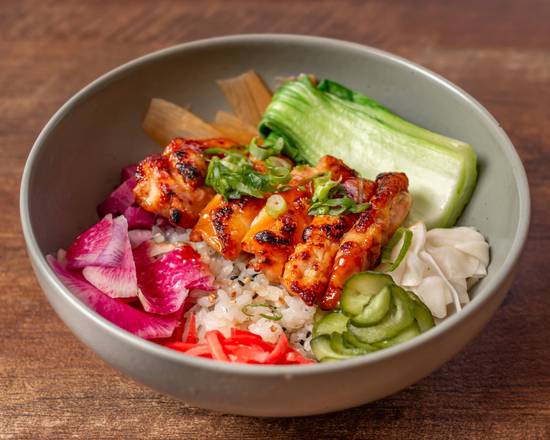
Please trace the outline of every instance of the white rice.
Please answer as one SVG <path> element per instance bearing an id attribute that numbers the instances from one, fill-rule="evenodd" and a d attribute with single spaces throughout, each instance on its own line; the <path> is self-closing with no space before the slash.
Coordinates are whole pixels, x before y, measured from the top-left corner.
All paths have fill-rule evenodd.
<path id="1" fill-rule="evenodd" d="M 203 242 L 194 243 L 189 240 L 190 230 L 179 228 L 160 228 L 156 226 L 152 230 L 154 241 L 161 247 L 166 244 L 189 244 L 200 254 L 203 262 L 207 264 L 215 278 L 216 292 L 208 292 L 194 290 L 189 293 L 196 303 L 187 313 L 187 317 L 191 312 L 195 314 L 199 338 L 200 342 L 207 331 L 218 330 L 228 337 L 231 327 L 248 330 L 259 335 L 267 342 L 276 343 L 281 332 L 285 332 L 291 345 L 307 356 L 311 357 L 310 345 L 315 307 L 307 306 L 300 298 L 290 295 L 282 286 L 271 284 L 264 275 L 247 267 L 247 259 L 243 254 L 235 261 L 227 260 Z M 271 313 L 266 307 L 249 307 L 244 310 L 254 317 L 243 313 L 243 308 L 251 304 L 264 304 L 276 308 L 281 317 L 277 320 L 268 319 L 259 315 L 263 313 L 271 317 Z"/>

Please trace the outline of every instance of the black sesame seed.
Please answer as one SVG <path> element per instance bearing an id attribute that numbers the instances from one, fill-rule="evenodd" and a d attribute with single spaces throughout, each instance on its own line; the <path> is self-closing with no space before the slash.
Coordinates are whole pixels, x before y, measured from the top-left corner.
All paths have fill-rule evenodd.
<path id="1" fill-rule="evenodd" d="M 179 209 L 173 208 L 170 211 L 170 222 L 174 224 L 178 224 L 182 216 L 182 212 Z"/>

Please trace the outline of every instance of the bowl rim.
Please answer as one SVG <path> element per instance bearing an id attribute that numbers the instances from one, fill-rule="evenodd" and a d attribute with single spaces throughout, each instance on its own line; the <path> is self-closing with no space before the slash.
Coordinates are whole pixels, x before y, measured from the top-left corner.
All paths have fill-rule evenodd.
<path id="1" fill-rule="evenodd" d="M 462 321 L 477 312 L 506 280 L 519 258 L 527 237 L 530 219 L 530 197 L 527 177 L 522 163 L 512 143 L 495 118 L 475 99 L 459 87 L 432 71 L 406 59 L 388 52 L 358 43 L 324 37 L 294 34 L 279 34 L 275 33 L 259 34 L 251 33 L 201 39 L 180 44 L 149 53 L 118 66 L 97 78 L 76 93 L 58 109 L 41 131 L 33 145 L 26 162 L 21 180 L 20 195 L 20 214 L 23 233 L 29 256 L 37 273 L 56 289 L 56 293 L 77 310 L 115 338 L 153 356 L 179 364 L 232 375 L 277 376 L 286 377 L 328 373 L 373 364 L 412 350 L 452 330 Z M 351 50 L 380 58 L 415 72 L 442 86 L 467 103 L 489 128 L 511 165 L 519 195 L 519 219 L 517 229 L 509 252 L 500 269 L 483 289 L 478 292 L 475 299 L 459 313 L 452 314 L 434 328 L 402 344 L 373 353 L 339 362 L 319 363 L 308 365 L 254 365 L 220 362 L 198 357 L 187 356 L 129 333 L 97 314 L 69 291 L 54 273 L 39 247 L 31 225 L 29 202 L 29 188 L 37 164 L 36 159 L 47 137 L 73 108 L 104 87 L 138 67 L 167 58 L 180 52 L 218 46 L 230 46 L 254 43 L 264 44 L 269 43 L 297 43 L 314 46 L 329 46 L 334 48 Z"/>

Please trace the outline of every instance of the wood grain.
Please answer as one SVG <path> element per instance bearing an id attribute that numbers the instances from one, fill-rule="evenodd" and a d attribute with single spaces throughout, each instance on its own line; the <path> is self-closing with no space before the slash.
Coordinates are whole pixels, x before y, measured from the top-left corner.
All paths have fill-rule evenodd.
<path id="1" fill-rule="evenodd" d="M 4 225 L 0 233 L 0 438 L 126 438 L 288 439 L 293 438 L 467 438 L 542 439 L 550 437 L 550 291 L 550 220 L 550 3 L 546 1 L 320 1 L 316 2 L 279 0 L 275 2 L 235 1 L 42 1 L 3 0 L 0 4 L 0 224 Z M 33 141 L 51 114 L 71 95 L 100 74 L 135 57 L 169 45 L 210 36 L 251 32 L 283 32 L 321 35 L 355 41 L 395 52 L 426 66 L 452 80 L 480 100 L 496 117 L 515 143 L 529 175 L 533 205 L 532 227 L 515 285 L 487 329 L 459 355 L 428 378 L 392 397 L 345 412 L 317 417 L 293 419 L 257 419 L 216 414 L 194 408 L 140 386 L 106 366 L 72 336 L 49 307 L 34 278 L 23 245 L 18 216 L 18 187 L 23 164 Z"/>

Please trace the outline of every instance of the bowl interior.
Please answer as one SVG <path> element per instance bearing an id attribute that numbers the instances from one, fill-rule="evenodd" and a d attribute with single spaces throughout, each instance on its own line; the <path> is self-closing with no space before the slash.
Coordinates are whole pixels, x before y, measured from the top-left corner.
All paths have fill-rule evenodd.
<path id="1" fill-rule="evenodd" d="M 93 85 L 66 105 L 50 130 L 42 135 L 42 147 L 36 152 L 29 173 L 29 213 L 36 240 L 43 254 L 68 246 L 77 234 L 96 221 L 95 207 L 118 182 L 121 167 L 137 162 L 147 154 L 159 151 L 159 147 L 146 137 L 140 126 L 151 97 L 161 97 L 183 105 L 190 105 L 193 111 L 207 119 L 212 118 L 216 111 L 228 108 L 214 80 L 239 74 L 249 69 L 259 72 L 271 88 L 275 89 L 277 78 L 305 72 L 341 82 L 378 100 L 405 118 L 430 129 L 471 143 L 479 156 L 479 179 L 475 193 L 460 220 L 460 224 L 476 226 L 490 241 L 492 256 L 489 274 L 474 290 L 479 291 L 498 272 L 510 250 L 519 228 L 521 190 L 518 186 L 518 164 L 513 161 L 514 153 L 502 146 L 502 137 L 489 118 L 482 117 L 483 111 L 472 105 L 468 98 L 427 72 L 372 50 L 327 40 L 299 38 L 258 38 L 252 39 L 231 39 L 214 43 L 197 43 L 183 50 L 171 49 L 124 67 Z"/>

